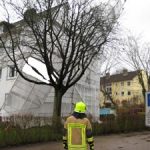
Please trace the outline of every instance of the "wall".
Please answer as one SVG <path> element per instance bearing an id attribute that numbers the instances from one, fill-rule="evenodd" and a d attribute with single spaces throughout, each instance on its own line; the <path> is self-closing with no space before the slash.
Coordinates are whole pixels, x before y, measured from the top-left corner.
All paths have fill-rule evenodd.
<path id="1" fill-rule="evenodd" d="M 5 94 L 8 93 L 9 93 L 10 90 L 16 78 L 17 77 L 13 78 L 8 78 L 8 67 L 4 67 L 3 69 L 2 67 L 2 73 L 0 81 L 0 108 L 1 108 L 4 102 L 5 98 Z"/>
<path id="2" fill-rule="evenodd" d="M 140 84 L 139 85 L 139 81 L 138 76 L 137 76 L 133 78 L 133 80 L 128 81 L 124 81 L 123 80 L 124 84 L 122 87 L 121 82 L 112 83 L 112 88 L 113 98 L 116 100 L 122 101 L 125 100 L 129 101 L 135 97 L 139 100 L 136 100 L 140 102 L 138 103 L 144 102 L 143 96 L 142 93 L 142 88 Z M 142 71 L 143 75 L 143 77 L 146 89 L 148 89 L 148 87 L 146 75 L 144 71 Z M 131 95 L 128 95 L 128 91 L 132 92 L 131 93 Z M 122 97 L 121 92 L 124 92 L 124 94 Z M 130 85 L 128 85 L 128 82 L 130 82 Z M 116 94 L 117 92 L 117 96 Z"/>

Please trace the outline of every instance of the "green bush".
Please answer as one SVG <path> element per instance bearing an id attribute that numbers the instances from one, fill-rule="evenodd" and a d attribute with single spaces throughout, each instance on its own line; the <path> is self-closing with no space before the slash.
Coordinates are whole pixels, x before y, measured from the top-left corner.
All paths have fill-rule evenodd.
<path id="1" fill-rule="evenodd" d="M 0 129 L 0 147 L 10 146 L 14 145 L 18 145 L 32 143 L 40 142 L 53 141 L 60 140 L 62 134 L 60 133 L 55 133 L 51 126 L 44 126 L 40 127 L 34 127 L 26 129 L 16 128 L 11 128 L 7 130 L 4 129 Z"/>
<path id="2" fill-rule="evenodd" d="M 0 126 L 0 147 L 10 146 L 15 145 L 20 145 L 24 144 L 40 142 L 53 141 L 61 140 L 62 138 L 62 132 L 61 132 L 63 127 L 61 126 L 60 126 L 57 132 L 53 127 L 49 125 L 39 126 L 27 128 L 22 128 L 17 125 L 13 125 L 12 123 L 1 123 Z M 93 134 L 97 136 L 100 135 L 110 134 L 115 133 L 122 133 L 136 131 L 140 131 L 150 129 L 145 127 L 145 117 L 144 113 L 130 113 L 127 111 L 128 112 L 124 112 L 118 113 L 119 114 L 115 117 L 109 117 L 105 116 L 103 119 L 103 121 L 100 125 L 99 123 L 94 123 L 92 124 L 93 128 Z"/>
<path id="3" fill-rule="evenodd" d="M 94 124 L 93 125 L 93 129 L 94 135 L 100 135 L 114 133 L 123 133 L 128 132 L 141 131 L 149 129 L 145 127 L 145 114 L 143 111 L 142 113 L 136 112 L 136 113 L 131 110 L 133 109 L 122 109 L 124 110 L 119 110 L 116 117 L 108 116 L 103 116 L 102 120 L 103 120 L 101 124 L 96 123 Z"/>

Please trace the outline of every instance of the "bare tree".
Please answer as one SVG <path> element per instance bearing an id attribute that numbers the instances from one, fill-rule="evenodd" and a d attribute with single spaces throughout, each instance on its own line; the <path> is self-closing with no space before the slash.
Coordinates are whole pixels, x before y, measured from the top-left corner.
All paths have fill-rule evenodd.
<path id="1" fill-rule="evenodd" d="M 111 82 L 109 81 L 110 77 L 110 72 L 111 74 L 112 70 L 115 70 L 115 68 L 118 64 L 119 63 L 118 61 L 119 55 L 117 47 L 119 40 L 120 39 L 115 38 L 114 40 L 115 44 L 113 42 L 110 47 L 105 47 L 106 50 L 104 51 L 101 64 L 102 64 L 101 67 L 100 78 L 101 76 L 100 81 L 100 91 L 104 97 L 104 102 L 106 105 L 106 100 L 109 99 L 111 103 L 111 105 L 115 106 L 116 108 L 117 106 L 117 104 L 114 99 L 112 95 L 112 93 L 110 89 L 112 89 L 111 86 Z M 108 88 L 108 83 L 109 85 L 109 91 Z"/>
<path id="2" fill-rule="evenodd" d="M 138 79 L 140 84 L 142 88 L 143 99 L 144 98 L 145 100 L 145 92 L 149 89 L 147 89 L 149 84 L 149 80 L 150 66 L 150 48 L 149 44 L 144 43 L 143 45 L 141 40 L 142 39 L 131 34 L 129 35 L 128 35 L 126 39 L 123 39 L 122 46 L 122 53 L 120 61 L 121 60 L 125 62 L 125 63 L 129 65 L 132 69 L 137 70 L 138 75 Z M 146 77 L 143 73 L 142 70 L 145 71 L 146 75 Z M 146 78 L 147 84 L 145 81 Z"/>
<path id="3" fill-rule="evenodd" d="M 108 42 L 110 42 L 110 35 L 116 26 L 116 23 L 122 9 L 119 9 L 118 4 L 121 4 L 120 0 L 116 0 L 114 5 L 111 4 L 110 1 L 106 3 L 100 3 L 96 5 L 92 5 L 93 0 L 75 0 L 69 3 L 64 0 L 60 0 L 59 4 L 55 5 L 57 1 L 53 0 L 24 0 L 16 3 L 11 0 L 3 1 L 2 6 L 6 11 L 7 16 L 5 24 L 6 28 L 6 32 L 0 35 L 1 47 L 5 52 L 9 58 L 14 64 L 18 73 L 26 80 L 38 84 L 45 84 L 54 87 L 55 93 L 53 116 L 55 119 L 61 117 L 61 109 L 62 97 L 68 89 L 81 79 L 89 65 L 99 56 L 103 53 L 103 46 Z M 27 64 L 39 75 L 44 79 L 45 79 L 44 75 L 36 68 L 27 62 L 28 57 L 32 57 L 37 60 L 45 64 L 49 78 L 48 82 L 38 81 L 33 80 L 24 74 L 18 62 L 20 60 Z M 14 11 L 20 20 L 16 23 L 10 24 L 11 15 L 9 12 L 8 8 Z"/>

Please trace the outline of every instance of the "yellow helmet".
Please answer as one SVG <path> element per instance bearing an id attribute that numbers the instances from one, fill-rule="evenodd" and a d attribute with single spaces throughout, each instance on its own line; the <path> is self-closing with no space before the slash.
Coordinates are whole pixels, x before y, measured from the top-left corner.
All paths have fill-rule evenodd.
<path id="1" fill-rule="evenodd" d="M 87 112 L 86 111 L 86 104 L 84 102 L 80 101 L 81 102 L 77 102 L 75 105 L 75 107 L 74 112 L 83 113 Z"/>

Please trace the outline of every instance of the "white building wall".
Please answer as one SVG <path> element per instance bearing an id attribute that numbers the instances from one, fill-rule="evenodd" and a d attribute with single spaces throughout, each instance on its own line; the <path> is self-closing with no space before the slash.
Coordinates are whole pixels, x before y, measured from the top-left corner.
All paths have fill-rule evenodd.
<path id="1" fill-rule="evenodd" d="M 12 85 L 13 85 L 16 78 L 17 77 L 9 78 L 8 75 L 8 67 L 4 67 L 3 69 L 2 67 L 2 72 L 0 80 L 0 108 L 1 108 L 4 102 L 6 94 L 10 92 L 11 87 L 12 89 Z"/>

